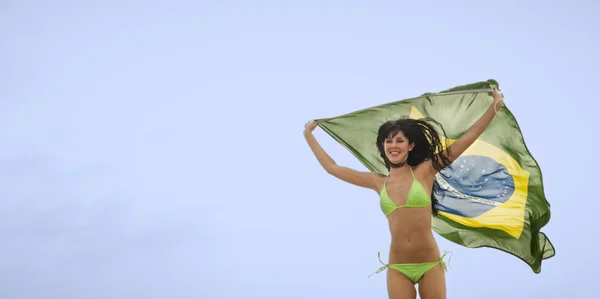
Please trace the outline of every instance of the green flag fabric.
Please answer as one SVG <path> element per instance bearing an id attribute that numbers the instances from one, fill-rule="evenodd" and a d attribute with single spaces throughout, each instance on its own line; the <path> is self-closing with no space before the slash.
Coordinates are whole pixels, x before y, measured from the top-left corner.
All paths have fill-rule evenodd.
<path id="1" fill-rule="evenodd" d="M 498 249 L 514 255 L 528 264 L 535 273 L 540 273 L 542 260 L 555 256 L 555 251 L 547 236 L 539 230 L 550 220 L 550 206 L 544 195 L 541 169 L 527 148 L 516 119 L 504 105 L 481 136 L 457 159 L 443 171 L 445 175 L 436 174 L 436 179 L 443 190 L 443 197 L 439 203 L 440 214 L 433 218 L 433 229 L 441 236 L 453 242 L 470 248 L 487 247 Z M 387 121 L 405 117 L 416 118 L 431 117 L 443 126 L 449 144 L 459 138 L 488 108 L 493 101 L 492 90 L 499 85 L 495 79 L 457 87 L 436 93 L 426 93 L 418 97 L 394 102 L 362 110 L 336 117 L 317 120 L 318 126 L 348 150 L 371 171 L 385 174 L 389 173 L 376 147 L 376 139 L 379 126 Z"/>

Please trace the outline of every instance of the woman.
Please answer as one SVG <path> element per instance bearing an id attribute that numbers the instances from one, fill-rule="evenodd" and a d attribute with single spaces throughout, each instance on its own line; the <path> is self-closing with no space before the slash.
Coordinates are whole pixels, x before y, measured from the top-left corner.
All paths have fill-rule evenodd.
<path id="1" fill-rule="evenodd" d="M 313 120 L 306 124 L 304 134 L 306 140 L 322 167 L 330 174 L 344 181 L 362 187 L 372 189 L 380 195 L 380 207 L 388 220 L 391 237 L 389 256 L 389 264 L 385 264 L 378 272 L 390 267 L 393 271 L 387 271 L 387 288 L 390 299 L 416 298 L 416 283 L 421 299 L 446 298 L 445 265 L 431 229 L 432 221 L 431 214 L 437 215 L 437 198 L 433 190 L 438 188 L 433 177 L 457 158 L 479 137 L 489 124 L 503 103 L 503 95 L 495 88 L 493 94 L 494 101 L 483 115 L 457 140 L 448 147 L 442 144 L 440 134 L 429 122 L 437 123 L 432 120 L 423 119 L 419 120 L 405 119 L 387 122 L 380 127 L 376 143 L 382 157 L 386 163 L 389 172 L 387 176 L 371 172 L 362 172 L 338 165 L 323 149 L 312 134 L 317 125 Z"/>

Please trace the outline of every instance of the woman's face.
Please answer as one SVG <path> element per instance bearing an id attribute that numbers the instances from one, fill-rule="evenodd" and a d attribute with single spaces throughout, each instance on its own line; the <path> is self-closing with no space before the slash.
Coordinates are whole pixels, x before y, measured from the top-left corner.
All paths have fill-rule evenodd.
<path id="1" fill-rule="evenodd" d="M 390 162 L 394 164 L 398 164 L 407 161 L 408 153 L 414 148 L 414 143 L 410 143 L 402 131 L 398 131 L 396 135 L 392 136 L 391 133 L 384 141 L 384 147 L 385 153 Z"/>

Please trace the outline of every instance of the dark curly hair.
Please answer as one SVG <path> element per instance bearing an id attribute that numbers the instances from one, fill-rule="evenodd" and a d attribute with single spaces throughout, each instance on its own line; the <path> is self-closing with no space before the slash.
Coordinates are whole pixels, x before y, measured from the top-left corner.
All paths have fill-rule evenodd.
<path id="1" fill-rule="evenodd" d="M 430 118 L 413 119 L 407 118 L 400 119 L 386 122 L 380 126 L 376 143 L 381 156 L 385 162 L 387 169 L 403 166 L 405 163 L 411 166 L 416 166 L 427 160 L 431 160 L 434 168 L 440 172 L 451 163 L 448 157 L 448 148 L 442 142 L 440 135 L 444 137 L 444 140 L 447 140 L 445 132 L 442 126 L 436 121 Z M 409 152 L 407 161 L 400 164 L 394 164 L 387 158 L 384 148 L 384 142 L 386 138 L 395 136 L 400 130 L 404 134 L 410 143 L 414 143 L 413 150 Z M 438 206 L 439 201 L 436 195 L 444 197 L 437 180 L 434 179 L 433 188 L 431 193 L 432 209 L 432 214 L 437 216 L 439 211 Z M 435 128 L 432 124 L 438 125 L 439 130 Z"/>

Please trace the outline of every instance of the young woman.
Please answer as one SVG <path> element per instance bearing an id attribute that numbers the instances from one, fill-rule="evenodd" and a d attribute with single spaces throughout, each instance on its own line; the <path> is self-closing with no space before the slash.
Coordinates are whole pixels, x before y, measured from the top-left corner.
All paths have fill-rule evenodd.
<path id="1" fill-rule="evenodd" d="M 385 264 L 378 272 L 390 267 L 393 271 L 387 271 L 387 288 L 390 299 L 399 299 L 416 298 L 416 283 L 421 299 L 439 299 L 446 298 L 445 265 L 431 228 L 432 222 L 431 214 L 437 215 L 437 200 L 434 190 L 439 188 L 433 177 L 457 158 L 479 137 L 489 124 L 503 103 L 503 95 L 495 88 L 493 94 L 494 101 L 483 115 L 457 140 L 448 147 L 442 144 L 440 134 L 431 123 L 438 124 L 432 119 L 401 119 L 384 123 L 379 129 L 376 145 L 389 171 L 388 176 L 371 172 L 362 172 L 338 165 L 323 149 L 312 134 L 317 125 L 313 120 L 305 125 L 304 135 L 308 144 L 319 162 L 328 173 L 348 183 L 373 190 L 379 194 L 381 210 L 388 220 L 391 237 L 389 256 L 389 264 Z"/>

